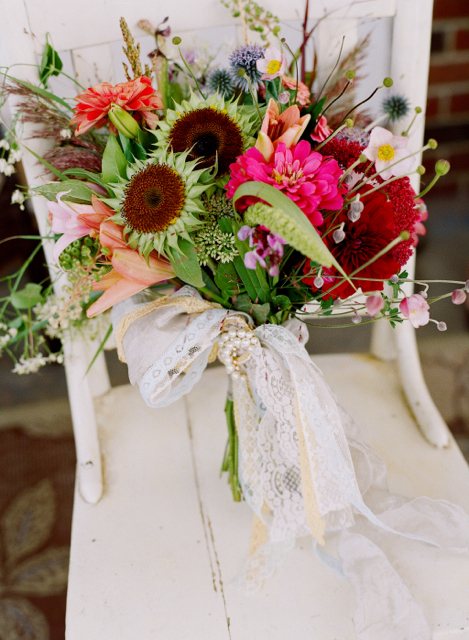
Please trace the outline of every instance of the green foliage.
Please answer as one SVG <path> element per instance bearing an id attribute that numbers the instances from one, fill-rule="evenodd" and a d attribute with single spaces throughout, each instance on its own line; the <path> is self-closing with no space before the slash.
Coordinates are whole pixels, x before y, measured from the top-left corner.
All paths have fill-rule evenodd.
<path id="1" fill-rule="evenodd" d="M 10 300 L 12 305 L 18 310 L 29 309 L 40 303 L 45 302 L 42 293 L 42 286 L 34 283 L 28 283 L 22 290 L 13 291 L 10 295 Z"/>
<path id="2" fill-rule="evenodd" d="M 50 183 L 36 187 L 32 191 L 45 197 L 50 201 L 56 201 L 57 195 L 62 192 L 66 193 L 65 199 L 77 203 L 84 203 L 89 204 L 91 201 L 91 195 L 95 192 L 82 181 L 70 179 L 59 182 Z"/>
<path id="3" fill-rule="evenodd" d="M 259 304 L 253 303 L 250 297 L 245 294 L 243 294 L 236 297 L 234 305 L 237 310 L 245 312 L 252 316 L 257 325 L 261 325 L 265 323 L 270 313 L 270 307 L 269 303 Z"/>
<path id="4" fill-rule="evenodd" d="M 170 256 L 170 262 L 177 276 L 186 283 L 191 285 L 197 288 L 204 287 L 204 282 L 200 265 L 197 259 L 196 249 L 192 243 L 185 239 L 179 239 L 179 251 L 169 246 Z"/>
<path id="5" fill-rule="evenodd" d="M 240 279 L 233 263 L 219 263 L 215 277 L 215 283 L 224 296 L 228 299 L 244 290 L 240 285 Z"/>
<path id="6" fill-rule="evenodd" d="M 113 134 L 110 134 L 108 138 L 102 161 L 102 179 L 106 184 L 110 184 L 118 182 L 120 178 L 127 178 L 126 171 L 128 163 L 123 151 L 116 138 Z"/>
<path id="7" fill-rule="evenodd" d="M 63 171 L 63 174 L 67 176 L 75 176 L 73 177 L 84 179 L 97 185 L 98 185 L 107 190 L 107 186 L 102 179 L 100 174 L 95 173 L 81 168 L 71 168 Z"/>
<path id="8" fill-rule="evenodd" d="M 47 81 L 50 76 L 58 76 L 63 68 L 63 64 L 58 54 L 48 41 L 49 34 L 47 34 L 47 42 L 43 54 L 39 71 L 39 77 L 44 87 L 47 85 Z"/>

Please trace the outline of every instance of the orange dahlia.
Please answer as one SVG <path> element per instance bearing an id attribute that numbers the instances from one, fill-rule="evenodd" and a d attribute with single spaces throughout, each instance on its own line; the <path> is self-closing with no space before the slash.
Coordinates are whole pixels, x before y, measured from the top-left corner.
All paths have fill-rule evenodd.
<path id="1" fill-rule="evenodd" d="M 115 127 L 109 120 L 108 113 L 114 104 L 127 111 L 132 112 L 134 117 L 151 129 L 155 129 L 158 118 L 155 110 L 164 109 L 160 93 L 152 88 L 150 78 L 143 76 L 114 86 L 106 82 L 94 86 L 75 98 L 78 103 L 74 109 L 75 114 L 70 123 L 78 125 L 75 135 L 80 135 L 93 127 L 99 128 L 108 124 L 112 133 L 118 133 Z"/>

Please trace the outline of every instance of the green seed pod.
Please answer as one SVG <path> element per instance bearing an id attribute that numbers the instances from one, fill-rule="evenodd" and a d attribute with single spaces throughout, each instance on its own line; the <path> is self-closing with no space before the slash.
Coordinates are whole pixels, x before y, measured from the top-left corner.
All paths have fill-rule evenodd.
<path id="1" fill-rule="evenodd" d="M 393 82 L 392 78 L 388 77 L 385 77 L 383 81 L 383 85 L 388 88 L 390 88 L 392 85 L 393 87 Z"/>
<path id="2" fill-rule="evenodd" d="M 441 159 L 436 162 L 435 166 L 435 170 L 437 174 L 442 176 L 447 174 L 449 172 L 450 168 L 450 164 L 447 160 Z"/>
<path id="3" fill-rule="evenodd" d="M 176 46 L 180 45 L 182 41 L 180 37 L 173 37 L 172 42 L 172 43 Z"/>

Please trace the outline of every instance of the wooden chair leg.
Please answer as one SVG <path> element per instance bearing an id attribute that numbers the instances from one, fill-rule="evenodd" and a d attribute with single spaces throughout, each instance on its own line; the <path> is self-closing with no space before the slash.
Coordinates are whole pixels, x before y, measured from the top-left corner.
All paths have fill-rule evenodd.
<path id="1" fill-rule="evenodd" d="M 86 374 L 90 361 L 85 343 L 81 340 L 76 340 L 64 343 L 64 354 L 68 391 L 71 409 L 77 455 L 77 465 L 78 483 L 80 494 L 87 503 L 96 504 L 102 496 L 103 488 L 101 457 L 98 437 L 96 416 L 93 403 L 92 380 Z M 100 390 L 104 388 L 103 383 Z"/>
<path id="2" fill-rule="evenodd" d="M 397 361 L 401 383 L 408 403 L 425 438 L 432 444 L 439 448 L 448 446 L 449 442 L 448 428 L 435 405 L 429 393 L 423 376 L 418 353 L 415 331 L 409 322 L 406 321 L 396 327 L 395 334 L 397 353 Z"/>

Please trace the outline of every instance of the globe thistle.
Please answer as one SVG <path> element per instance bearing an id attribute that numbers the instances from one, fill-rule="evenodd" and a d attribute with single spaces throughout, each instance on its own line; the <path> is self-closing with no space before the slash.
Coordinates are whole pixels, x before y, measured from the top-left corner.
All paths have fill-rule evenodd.
<path id="1" fill-rule="evenodd" d="M 262 73 L 257 70 L 257 60 L 264 57 L 264 48 L 256 44 L 249 44 L 238 48 L 230 55 L 231 72 L 234 85 L 245 92 L 249 92 L 249 84 L 247 78 L 238 76 L 237 73 L 242 68 L 251 82 L 253 90 L 257 90 L 261 81 Z"/>
<path id="2" fill-rule="evenodd" d="M 391 122 L 395 122 L 406 116 L 409 112 L 410 104 L 406 97 L 397 95 L 392 96 L 388 97 L 383 101 L 382 108 L 385 114 L 389 116 Z"/>
<path id="3" fill-rule="evenodd" d="M 229 97 L 233 94 L 234 88 L 233 80 L 229 71 L 225 69 L 215 69 L 210 75 L 207 82 L 208 87 L 211 93 L 217 93 L 226 98 Z"/>

